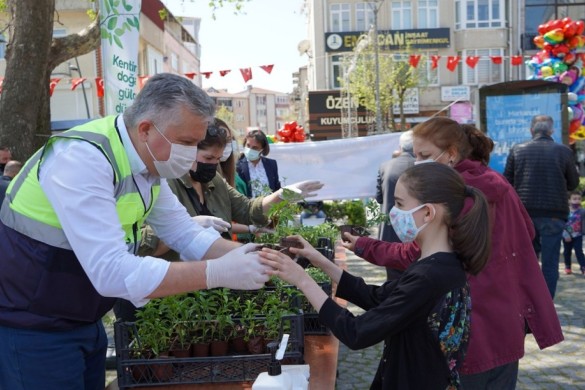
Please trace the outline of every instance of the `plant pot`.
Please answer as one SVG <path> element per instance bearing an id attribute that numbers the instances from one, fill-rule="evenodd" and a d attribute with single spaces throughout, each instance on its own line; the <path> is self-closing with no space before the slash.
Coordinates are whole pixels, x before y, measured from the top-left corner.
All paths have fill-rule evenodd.
<path id="1" fill-rule="evenodd" d="M 165 382 L 169 380 L 173 376 L 174 372 L 174 368 L 171 362 L 167 363 L 154 363 L 150 365 L 150 369 L 152 373 L 152 378 L 160 382 Z M 170 356 L 161 354 L 155 358 L 159 359 L 169 359 Z"/>
<path id="2" fill-rule="evenodd" d="M 246 343 L 243 336 L 237 336 L 239 337 L 234 337 L 231 341 L 232 349 L 235 353 L 239 354 L 246 353 L 247 351 Z"/>
<path id="3" fill-rule="evenodd" d="M 346 242 L 348 242 L 344 237 L 344 233 L 348 233 L 354 236 L 369 236 L 370 234 L 364 227 L 353 225 L 340 225 L 339 228 L 342 240 Z"/>
<path id="4" fill-rule="evenodd" d="M 251 337 L 248 341 L 247 347 L 250 354 L 263 354 L 265 346 L 264 337 L 260 336 L 255 336 L 257 337 Z"/>
<path id="5" fill-rule="evenodd" d="M 173 356 L 179 358 L 186 358 L 190 357 L 191 353 L 191 347 L 189 346 L 188 348 L 176 349 L 171 350 L 172 357 Z"/>
<path id="6" fill-rule="evenodd" d="M 133 379 L 136 383 L 146 382 L 150 380 L 151 376 L 151 374 L 149 366 L 145 364 L 136 364 L 131 367 L 131 371 Z"/>
<path id="7" fill-rule="evenodd" d="M 210 346 L 211 356 L 226 356 L 229 348 L 229 344 L 227 340 L 212 340 Z"/>
<path id="8" fill-rule="evenodd" d="M 191 356 L 196 357 L 205 357 L 209 356 L 210 347 L 210 343 L 193 343 L 191 346 Z"/>

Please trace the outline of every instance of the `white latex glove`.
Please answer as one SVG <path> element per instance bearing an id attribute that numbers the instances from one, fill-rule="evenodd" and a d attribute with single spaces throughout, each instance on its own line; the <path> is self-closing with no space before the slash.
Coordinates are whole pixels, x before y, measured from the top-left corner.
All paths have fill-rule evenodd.
<path id="1" fill-rule="evenodd" d="M 218 259 L 207 261 L 206 274 L 207 289 L 219 287 L 242 290 L 252 290 L 262 288 L 269 279 L 269 275 L 264 272 L 270 268 L 260 263 L 259 257 L 256 251 L 258 244 L 249 243 L 233 250 Z"/>
<path id="2" fill-rule="evenodd" d="M 315 180 L 309 180 L 305 181 L 299 182 L 283 187 L 282 192 L 278 195 L 282 199 L 287 199 L 292 201 L 305 199 L 306 198 L 316 196 L 316 191 L 322 188 L 324 184 L 319 181 Z"/>
<path id="3" fill-rule="evenodd" d="M 251 234 L 263 233 L 267 233 L 271 234 L 275 232 L 276 231 L 267 227 L 258 227 L 254 225 L 250 225 L 249 224 L 248 229 Z"/>
<path id="4" fill-rule="evenodd" d="M 226 222 L 220 218 L 212 216 L 202 215 L 192 217 L 193 220 L 203 227 L 207 228 L 211 227 L 220 233 L 227 232 L 231 225 L 230 223 Z"/>

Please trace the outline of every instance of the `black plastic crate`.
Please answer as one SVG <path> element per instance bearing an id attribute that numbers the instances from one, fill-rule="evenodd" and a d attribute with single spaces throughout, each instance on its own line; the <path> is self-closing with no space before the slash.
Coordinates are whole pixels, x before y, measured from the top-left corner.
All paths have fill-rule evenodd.
<path id="1" fill-rule="evenodd" d="M 324 325 L 319 321 L 318 314 L 314 309 L 307 299 L 303 295 L 301 302 L 301 307 L 303 311 L 304 333 L 307 335 L 326 335 L 330 334 L 330 330 Z M 319 282 L 319 284 L 329 297 L 332 295 L 332 286 L 331 282 Z"/>
<path id="2" fill-rule="evenodd" d="M 120 389 L 161 385 L 235 382 L 254 381 L 260 373 L 268 370 L 268 366 L 271 357 L 269 353 L 257 354 L 232 354 L 224 356 L 195 357 L 181 358 L 174 357 L 153 359 L 133 358 L 133 347 L 131 343 L 135 338 L 137 331 L 135 324 L 128 322 L 116 322 L 114 325 L 116 346 L 118 385 Z M 304 334 L 303 317 L 300 312 L 298 315 L 290 315 L 282 317 L 281 326 L 281 335 L 284 327 L 288 326 L 290 336 L 282 364 L 304 364 Z"/>

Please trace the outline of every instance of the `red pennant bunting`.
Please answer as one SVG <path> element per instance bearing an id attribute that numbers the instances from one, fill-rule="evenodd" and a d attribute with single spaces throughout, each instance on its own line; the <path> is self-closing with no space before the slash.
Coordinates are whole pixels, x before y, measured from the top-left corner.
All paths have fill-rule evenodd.
<path id="1" fill-rule="evenodd" d="M 150 77 L 151 76 L 138 76 L 138 86 L 140 90 L 143 88 L 145 83 L 147 82 Z"/>
<path id="2" fill-rule="evenodd" d="M 56 86 L 61 80 L 61 78 L 53 78 L 51 79 L 50 80 L 50 86 L 49 84 L 50 90 L 49 92 L 50 94 L 51 97 L 53 93 Z"/>
<path id="3" fill-rule="evenodd" d="M 185 73 L 184 75 L 188 78 L 192 80 L 196 74 L 197 73 L 192 72 L 190 73 Z"/>
<path id="4" fill-rule="evenodd" d="M 431 65 L 431 69 L 436 69 L 438 67 L 438 63 L 441 57 L 438 55 L 432 55 L 431 58 L 432 63 Z"/>
<path id="5" fill-rule="evenodd" d="M 71 81 L 71 90 L 74 91 L 77 87 L 78 86 L 86 80 L 86 78 L 72 78 Z"/>
<path id="6" fill-rule="evenodd" d="M 451 71 L 452 72 L 454 72 L 461 59 L 459 56 L 448 56 L 447 63 L 447 69 Z"/>
<path id="7" fill-rule="evenodd" d="M 247 82 L 252 79 L 252 69 L 250 68 L 241 68 L 240 71 L 245 82 Z"/>
<path id="8" fill-rule="evenodd" d="M 0 94 L 2 93 L 4 78 L 5 77 L 0 77 Z"/>
<path id="9" fill-rule="evenodd" d="M 480 58 L 479 56 L 468 56 L 466 59 L 466 63 L 469 67 L 473 69 L 477 64 Z"/>
<path id="10" fill-rule="evenodd" d="M 521 65 L 523 61 L 523 57 L 521 55 L 511 56 L 511 63 L 513 66 L 517 66 Z"/>
<path id="11" fill-rule="evenodd" d="M 274 66 L 273 64 L 269 65 L 263 65 L 259 67 L 269 74 L 271 73 Z"/>
<path id="12" fill-rule="evenodd" d="M 410 55 L 409 58 L 409 62 L 410 66 L 414 67 L 415 69 L 418 65 L 421 57 L 421 55 Z"/>
<path id="13" fill-rule="evenodd" d="M 104 83 L 103 78 L 95 78 L 96 85 L 96 89 L 97 97 L 99 98 L 104 96 Z"/>
<path id="14" fill-rule="evenodd" d="M 221 77 L 223 77 L 228 74 L 231 70 L 220 70 L 219 72 Z"/>
<path id="15" fill-rule="evenodd" d="M 209 79 L 213 72 L 201 72 L 202 75 L 207 79 Z"/>
<path id="16" fill-rule="evenodd" d="M 502 64 L 502 56 L 490 56 L 491 59 L 494 64 Z"/>

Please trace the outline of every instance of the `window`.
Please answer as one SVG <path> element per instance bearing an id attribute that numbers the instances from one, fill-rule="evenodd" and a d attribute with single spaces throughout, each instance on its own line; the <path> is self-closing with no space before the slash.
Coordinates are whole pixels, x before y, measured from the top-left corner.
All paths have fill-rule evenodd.
<path id="1" fill-rule="evenodd" d="M 439 24 L 438 21 L 438 0 L 419 0 L 418 5 L 418 28 L 437 28 Z"/>
<path id="2" fill-rule="evenodd" d="M 244 101 L 242 100 L 236 100 L 236 107 L 239 108 L 243 108 L 244 106 Z"/>
<path id="3" fill-rule="evenodd" d="M 410 0 L 393 0 L 391 5 L 392 9 L 392 29 L 412 29 L 412 5 Z"/>
<path id="4" fill-rule="evenodd" d="M 171 52 L 171 57 L 170 55 L 171 61 L 171 69 L 176 72 L 178 71 L 179 67 L 179 59 L 177 54 L 173 52 Z"/>
<path id="5" fill-rule="evenodd" d="M 504 7 L 504 0 L 455 0 L 456 14 L 455 29 L 478 28 L 489 28 L 504 27 L 504 17 L 503 13 Z"/>
<path id="6" fill-rule="evenodd" d="M 418 66 L 420 74 L 421 81 L 426 82 L 428 86 L 434 86 L 439 85 L 439 74 L 438 67 L 432 70 L 432 65 L 431 56 L 439 54 L 435 51 L 425 53 L 421 53 L 422 55 L 421 59 Z"/>
<path id="7" fill-rule="evenodd" d="M 235 114 L 235 116 L 234 117 L 236 122 L 243 122 L 244 120 L 245 119 L 243 114 Z"/>
<path id="8" fill-rule="evenodd" d="M 331 32 L 338 32 L 351 31 L 351 11 L 350 4 L 344 3 L 337 4 L 330 4 L 330 22 Z"/>
<path id="9" fill-rule="evenodd" d="M 343 75 L 343 71 L 342 56 L 331 56 L 331 74 L 332 78 L 330 84 L 332 88 L 339 89 L 341 88 L 341 84 L 339 80 Z"/>
<path id="10" fill-rule="evenodd" d="M 265 106 L 266 104 L 266 96 L 256 96 L 256 104 L 259 106 Z"/>
<path id="11" fill-rule="evenodd" d="M 467 50 L 460 53 L 462 60 L 458 67 L 459 71 L 459 80 L 460 84 L 469 85 L 480 85 L 502 82 L 504 81 L 505 60 L 500 64 L 494 64 L 490 56 L 504 56 L 503 49 L 479 49 L 477 50 Z M 465 58 L 468 56 L 479 56 L 480 59 L 475 68 L 471 68 L 465 64 Z"/>
<path id="12" fill-rule="evenodd" d="M 374 11 L 374 7 L 376 7 L 376 3 L 356 3 L 355 7 L 356 9 L 356 31 L 368 31 L 374 23 L 374 19 L 375 15 Z"/>

